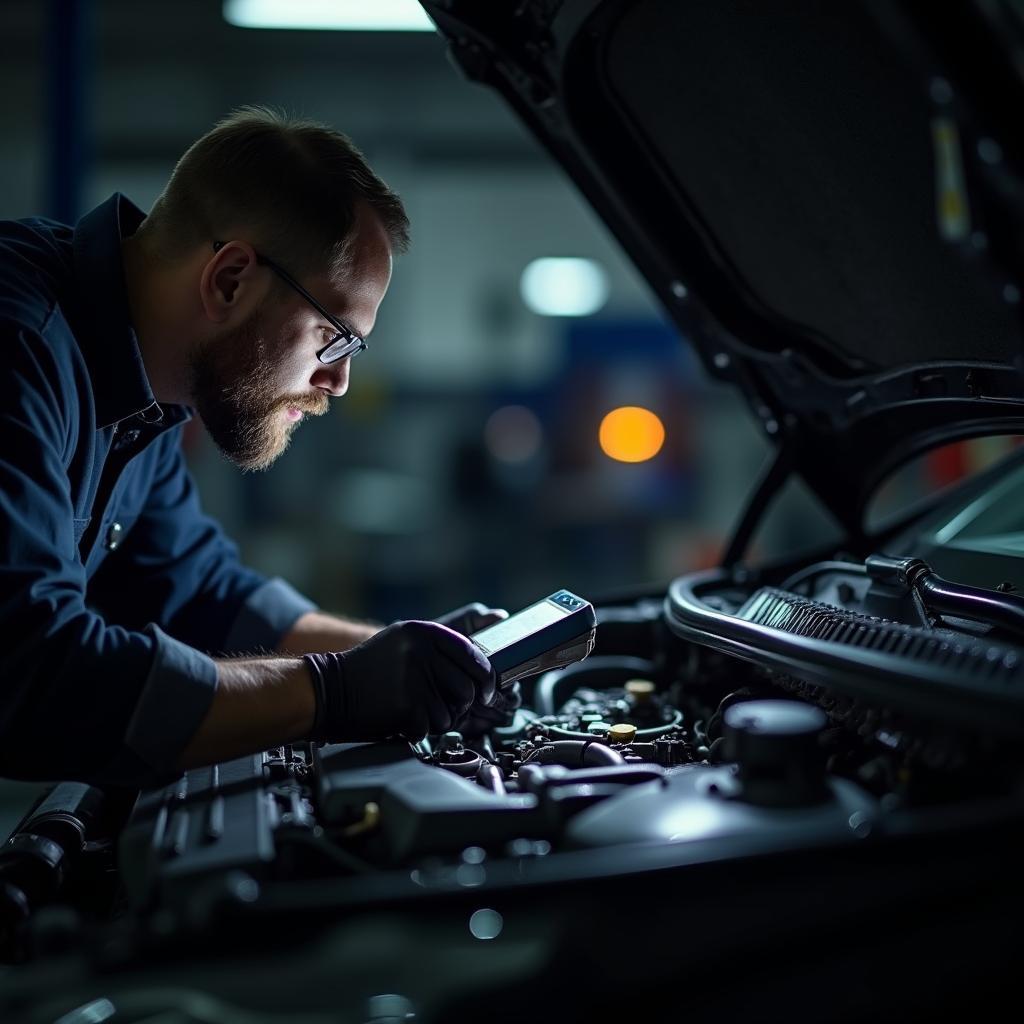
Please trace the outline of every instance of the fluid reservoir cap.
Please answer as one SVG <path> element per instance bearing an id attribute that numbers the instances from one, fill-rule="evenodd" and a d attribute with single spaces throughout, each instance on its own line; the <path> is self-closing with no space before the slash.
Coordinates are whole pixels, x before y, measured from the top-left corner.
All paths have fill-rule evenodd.
<path id="1" fill-rule="evenodd" d="M 454 750 L 460 748 L 463 742 L 463 738 L 461 733 L 457 731 L 450 731 L 442 735 L 440 745 L 442 750 Z"/>
<path id="2" fill-rule="evenodd" d="M 633 698 L 636 703 L 640 703 L 649 700 L 655 691 L 655 685 L 652 681 L 644 679 L 631 679 L 626 682 L 624 687 L 627 694 Z"/>
<path id="3" fill-rule="evenodd" d="M 794 806 L 817 802 L 826 796 L 824 758 L 819 739 L 829 720 L 821 709 L 801 702 L 781 699 L 747 701 L 730 706 L 723 715 L 724 754 L 726 761 L 737 761 L 743 789 L 743 799 L 752 803 L 777 806 Z"/>
<path id="4" fill-rule="evenodd" d="M 607 734 L 609 730 L 608 724 L 602 721 L 597 721 L 588 723 L 587 731 L 591 734 L 603 736 Z"/>
<path id="5" fill-rule="evenodd" d="M 795 737 L 808 734 L 816 735 L 827 725 L 827 717 L 821 709 L 800 702 L 787 700 L 754 700 L 736 704 L 725 710 L 724 723 L 728 728 L 742 731 L 748 735 Z"/>
<path id="6" fill-rule="evenodd" d="M 628 744 L 632 742 L 636 736 L 637 730 L 636 726 L 629 723 L 620 723 L 612 726 L 608 731 L 608 738 L 611 742 L 616 743 Z"/>

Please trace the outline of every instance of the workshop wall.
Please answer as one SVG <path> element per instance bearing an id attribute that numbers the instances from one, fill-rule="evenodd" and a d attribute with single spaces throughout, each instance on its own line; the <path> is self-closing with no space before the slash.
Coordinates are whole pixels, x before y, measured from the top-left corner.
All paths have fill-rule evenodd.
<path id="1" fill-rule="evenodd" d="M 302 425 L 288 453 L 266 474 L 244 476 L 222 461 L 197 424 L 188 434 L 188 453 L 207 508 L 222 520 L 253 566 L 291 579 L 327 608 L 379 618 L 427 616 L 474 597 L 515 606 L 562 585 L 592 596 L 647 582 L 662 583 L 684 569 L 714 561 L 766 450 L 744 406 L 727 390 L 709 385 L 686 345 L 672 332 L 639 276 L 563 175 L 488 90 L 465 88 L 431 34 L 259 31 L 229 27 L 215 2 L 135 3 L 124 0 L 83 1 L 78 91 L 82 209 L 120 189 L 144 207 L 152 202 L 184 147 L 236 104 L 269 103 L 326 121 L 350 134 L 408 205 L 414 245 L 399 261 L 368 352 L 356 365 L 350 392 L 325 419 Z M 0 109 L 5 139 L 0 157 L 0 217 L 52 212 L 58 50 L 54 28 L 70 5 L 7 0 L 0 12 Z M 587 317 L 549 317 L 528 310 L 520 293 L 520 275 L 533 258 L 583 256 L 599 262 L 609 283 L 607 302 Z M 599 448 L 598 427 L 610 408 L 639 405 L 659 415 L 669 435 L 661 451 L 647 463 L 615 463 Z M 806 510 L 798 503 L 776 521 L 774 543 L 808 541 Z"/>

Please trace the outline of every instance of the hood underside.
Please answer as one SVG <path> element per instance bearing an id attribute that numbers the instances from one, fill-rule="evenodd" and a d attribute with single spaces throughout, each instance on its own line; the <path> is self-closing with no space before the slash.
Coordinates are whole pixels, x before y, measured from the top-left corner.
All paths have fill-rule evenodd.
<path id="1" fill-rule="evenodd" d="M 935 444 L 986 434 L 1024 432 L 1021 307 L 1023 192 L 1018 121 L 1024 90 L 1012 53 L 1024 22 L 1012 0 L 979 4 L 820 3 L 815 0 L 532 0 L 423 0 L 460 67 L 472 78 L 496 87 L 579 186 L 628 252 L 712 373 L 741 387 L 787 470 L 799 473 L 852 536 L 861 536 L 864 506 L 877 485 L 896 466 Z"/>

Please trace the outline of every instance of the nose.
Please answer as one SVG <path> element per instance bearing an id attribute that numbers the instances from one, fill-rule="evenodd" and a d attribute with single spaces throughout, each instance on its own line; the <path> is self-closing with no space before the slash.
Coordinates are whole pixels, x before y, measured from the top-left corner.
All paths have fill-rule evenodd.
<path id="1" fill-rule="evenodd" d="M 334 397 L 341 397 L 347 392 L 349 384 L 351 359 L 347 357 L 335 363 L 320 364 L 310 379 L 312 385 L 328 392 Z"/>

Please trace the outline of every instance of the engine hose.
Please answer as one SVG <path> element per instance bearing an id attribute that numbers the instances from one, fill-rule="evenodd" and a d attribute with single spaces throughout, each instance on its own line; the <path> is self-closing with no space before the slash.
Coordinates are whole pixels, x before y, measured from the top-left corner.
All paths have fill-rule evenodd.
<path id="1" fill-rule="evenodd" d="M 503 795 L 507 792 L 501 770 L 498 766 L 484 762 L 480 766 L 476 774 L 476 782 L 484 788 L 499 795 Z"/>
<path id="2" fill-rule="evenodd" d="M 1020 636 L 1024 634 L 1024 600 L 1019 596 L 994 590 L 959 584 L 940 577 L 923 560 L 912 558 L 895 558 L 876 554 L 868 557 L 865 563 L 869 576 L 877 582 L 915 592 L 928 611 L 935 615 L 945 615 L 963 618 L 990 625 L 997 625 Z"/>
<path id="3" fill-rule="evenodd" d="M 631 764 L 568 768 L 560 765 L 523 764 L 521 768 L 519 778 L 522 788 L 537 795 L 551 786 L 615 784 L 621 786 L 655 782 L 666 783 L 665 769 L 657 765 L 647 764 L 637 765 Z"/>
<path id="4" fill-rule="evenodd" d="M 539 748 L 528 756 L 524 763 L 557 764 L 569 767 L 625 764 L 625 760 L 619 752 L 591 737 L 584 739 L 559 740 Z"/>
<path id="5" fill-rule="evenodd" d="M 681 725 L 683 721 L 682 711 L 674 710 L 671 721 L 661 726 L 638 729 L 635 737 L 636 741 L 648 740 L 671 731 Z M 591 734 L 583 733 L 551 725 L 547 725 L 543 727 L 545 731 L 560 739 L 573 740 L 592 740 L 596 738 Z"/>

